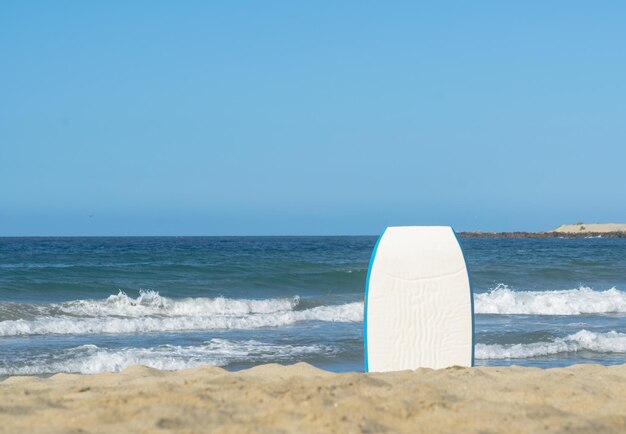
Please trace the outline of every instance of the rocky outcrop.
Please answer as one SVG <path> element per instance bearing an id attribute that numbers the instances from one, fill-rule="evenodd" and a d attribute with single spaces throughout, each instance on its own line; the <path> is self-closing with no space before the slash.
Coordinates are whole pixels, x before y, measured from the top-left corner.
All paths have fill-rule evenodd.
<path id="1" fill-rule="evenodd" d="M 626 232 L 626 224 L 606 223 L 588 223 L 578 222 L 580 223 L 566 225 L 562 225 L 550 232 L 565 233 L 598 233 L 621 232 Z"/>
<path id="2" fill-rule="evenodd" d="M 461 238 L 626 238 L 626 232 L 621 231 L 615 232 L 588 232 L 584 231 L 578 232 L 559 232 L 552 231 L 548 232 L 459 232 L 458 235 Z"/>

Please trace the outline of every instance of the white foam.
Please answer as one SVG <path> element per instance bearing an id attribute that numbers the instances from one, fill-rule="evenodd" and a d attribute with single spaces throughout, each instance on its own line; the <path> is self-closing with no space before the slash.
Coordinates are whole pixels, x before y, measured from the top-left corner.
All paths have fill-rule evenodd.
<path id="1" fill-rule="evenodd" d="M 520 359 L 552 355 L 563 353 L 571 353 L 585 350 L 600 353 L 626 353 L 626 334 L 613 331 L 605 333 L 597 333 L 586 330 L 582 330 L 574 334 L 569 335 L 564 338 L 558 338 L 551 342 L 539 342 L 526 344 L 504 345 L 493 345 L 477 344 L 475 347 L 475 355 L 477 359 Z"/>
<path id="2" fill-rule="evenodd" d="M 223 297 L 211 298 L 195 298 L 173 299 L 159 295 L 159 293 L 151 290 L 142 290 L 137 298 L 130 297 L 122 291 L 103 300 L 78 300 L 55 305 L 62 312 L 74 315 L 85 316 L 118 316 L 129 317 L 152 316 L 204 316 L 212 314 L 231 315 L 242 315 L 256 313 L 268 313 L 292 310 L 299 302 L 299 297 L 253 300 L 255 299 L 228 299 Z"/>
<path id="3" fill-rule="evenodd" d="M 244 362 L 283 361 L 299 359 L 303 356 L 311 354 L 331 354 L 337 351 L 332 347 L 321 345 L 275 345 L 252 340 L 244 341 L 232 341 L 221 339 L 213 339 L 200 346 L 186 346 L 164 345 L 154 348 L 134 348 L 106 349 L 91 345 L 85 345 L 67 350 L 55 357 L 55 361 L 36 360 L 23 366 L 0 367 L 0 375 L 37 375 L 61 372 L 90 374 L 120 371 L 137 364 L 164 370 L 177 370 L 203 365 L 224 366 L 230 363 L 239 361 Z"/>
<path id="4" fill-rule="evenodd" d="M 603 291 L 596 291 L 587 287 L 581 287 L 577 289 L 550 291 L 514 291 L 504 284 L 499 284 L 496 288 L 488 292 L 474 295 L 475 307 L 475 314 L 517 314 L 540 315 L 570 315 L 591 314 L 626 313 L 626 292 L 613 288 Z"/>
<path id="5" fill-rule="evenodd" d="M 293 310 L 297 303 L 297 299 L 239 300 L 220 298 L 173 301 L 168 299 L 165 303 L 171 303 L 160 313 L 153 313 L 163 301 L 163 297 L 151 295 L 149 301 L 134 302 L 128 306 L 128 297 L 124 294 L 113 302 L 114 309 L 105 303 L 89 301 L 80 301 L 69 303 L 84 315 L 88 312 L 91 316 L 75 316 L 77 311 L 64 310 L 65 315 L 55 316 L 45 316 L 27 320 L 23 319 L 0 321 L 0 336 L 38 335 L 55 334 L 107 334 L 194 330 L 237 329 L 253 329 L 265 327 L 278 327 L 293 324 L 299 321 L 355 322 L 363 320 L 363 303 L 358 302 L 339 305 L 320 306 L 300 311 Z M 116 304 L 122 299 L 121 307 Z M 112 313 L 106 317 L 106 312 Z"/>

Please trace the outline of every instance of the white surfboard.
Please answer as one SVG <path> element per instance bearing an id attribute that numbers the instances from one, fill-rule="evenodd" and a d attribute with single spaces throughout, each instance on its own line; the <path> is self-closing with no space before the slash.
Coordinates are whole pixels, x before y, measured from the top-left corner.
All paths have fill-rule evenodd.
<path id="1" fill-rule="evenodd" d="M 437 369 L 452 366 L 473 366 L 473 300 L 466 263 L 456 235 L 450 226 L 422 226 L 388 227 L 376 244 L 370 263 L 366 285 L 365 308 L 365 372 L 378 372 L 404 370 L 425 367 Z"/>

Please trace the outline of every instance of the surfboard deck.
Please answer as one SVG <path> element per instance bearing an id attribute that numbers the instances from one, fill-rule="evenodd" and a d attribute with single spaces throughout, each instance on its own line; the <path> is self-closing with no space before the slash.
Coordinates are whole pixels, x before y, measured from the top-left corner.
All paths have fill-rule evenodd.
<path id="1" fill-rule="evenodd" d="M 473 366 L 473 300 L 466 263 L 456 235 L 452 228 L 447 226 L 408 226 L 387 228 L 376 244 L 371 258 L 366 285 L 364 326 L 365 354 L 365 372 L 395 371 L 425 367 L 437 369 L 452 366 Z"/>

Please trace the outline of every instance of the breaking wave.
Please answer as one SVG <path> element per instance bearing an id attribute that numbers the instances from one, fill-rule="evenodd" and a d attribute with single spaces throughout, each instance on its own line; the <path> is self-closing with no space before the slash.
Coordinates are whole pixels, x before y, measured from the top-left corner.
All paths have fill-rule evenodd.
<path id="1" fill-rule="evenodd" d="M 280 327 L 302 321 L 357 322 L 363 320 L 363 303 L 357 302 L 338 305 L 323 305 L 297 311 L 299 297 L 258 300 L 218 298 L 190 298 L 177 300 L 164 297 L 153 291 L 142 291 L 136 299 L 122 292 L 102 300 L 81 300 L 49 305 L 29 305 L 10 303 L 0 303 L 0 318 L 15 318 L 0 321 L 0 336 L 63 334 L 133 333 L 144 332 L 227 329 L 252 329 L 264 327 Z"/>
<path id="2" fill-rule="evenodd" d="M 21 317 L 25 314 L 46 315 L 62 315 L 98 317 L 114 316 L 123 317 L 162 316 L 166 317 L 189 316 L 204 316 L 212 314 L 235 315 L 262 313 L 290 310 L 297 306 L 299 302 L 299 297 L 254 300 L 255 299 L 228 299 L 223 297 L 211 298 L 193 298 L 173 299 L 159 295 L 157 291 L 147 290 L 142 290 L 136 298 L 129 297 L 123 290 L 102 300 L 76 300 L 63 303 L 46 305 L 34 305 L 10 303 L 0 303 L 0 313 L 2 317 L 13 316 Z"/>
<path id="3" fill-rule="evenodd" d="M 112 349 L 100 348 L 95 345 L 85 345 L 65 350 L 55 356 L 53 361 L 37 359 L 25 362 L 22 366 L 0 366 L 0 375 L 39 375 L 60 372 L 90 374 L 121 371 L 133 365 L 141 365 L 164 370 L 176 370 L 195 367 L 202 365 L 224 366 L 234 362 L 254 363 L 271 361 L 276 362 L 294 361 L 311 354 L 332 354 L 337 351 L 332 347 L 321 345 L 280 345 L 265 343 L 253 340 L 241 341 L 233 341 L 222 339 L 212 339 L 199 346 L 162 345 L 154 348 L 128 348 Z"/>
<path id="4" fill-rule="evenodd" d="M 572 353 L 582 351 L 589 351 L 599 353 L 626 353 L 626 334 L 613 331 L 605 333 L 597 333 L 586 330 L 582 330 L 574 334 L 561 338 L 557 338 L 551 342 L 538 342 L 525 344 L 503 345 L 495 345 L 477 344 L 475 347 L 475 355 L 477 359 L 521 359 L 553 355 L 564 353 Z"/>
<path id="5" fill-rule="evenodd" d="M 626 292 L 620 291 L 614 287 L 604 291 L 596 291 L 587 287 L 581 287 L 577 289 L 549 291 L 513 291 L 508 286 L 501 284 L 487 293 L 474 294 L 475 314 L 517 314 L 540 315 L 569 315 L 592 314 L 626 313 Z"/>

